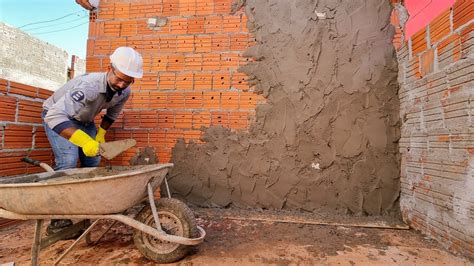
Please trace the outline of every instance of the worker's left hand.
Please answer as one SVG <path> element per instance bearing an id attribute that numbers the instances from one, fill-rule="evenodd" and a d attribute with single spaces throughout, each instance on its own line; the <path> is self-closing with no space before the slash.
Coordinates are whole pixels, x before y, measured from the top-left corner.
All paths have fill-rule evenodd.
<path id="1" fill-rule="evenodd" d="M 105 142 L 105 138 L 106 130 L 101 127 L 100 126 L 96 135 L 95 140 L 100 143 L 104 143 Z"/>

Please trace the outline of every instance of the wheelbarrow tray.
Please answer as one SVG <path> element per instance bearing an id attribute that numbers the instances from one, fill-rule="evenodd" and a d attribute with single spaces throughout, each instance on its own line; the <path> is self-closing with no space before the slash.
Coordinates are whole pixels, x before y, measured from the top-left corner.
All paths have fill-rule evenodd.
<path id="1" fill-rule="evenodd" d="M 0 180 L 0 207 L 10 212 L 29 215 L 99 215 L 120 213 L 135 205 L 147 196 L 147 183 L 151 184 L 154 191 L 163 181 L 169 169 L 174 164 L 154 164 L 141 166 L 128 170 L 121 171 L 116 174 L 104 176 L 97 176 L 92 178 L 74 179 L 64 177 L 91 173 L 102 169 L 99 167 L 70 169 L 57 172 L 53 174 L 49 173 L 44 173 L 13 178 L 5 178 Z M 31 182 L 34 180 L 44 180 L 40 182 Z M 55 179 L 59 175 L 63 176 Z"/>

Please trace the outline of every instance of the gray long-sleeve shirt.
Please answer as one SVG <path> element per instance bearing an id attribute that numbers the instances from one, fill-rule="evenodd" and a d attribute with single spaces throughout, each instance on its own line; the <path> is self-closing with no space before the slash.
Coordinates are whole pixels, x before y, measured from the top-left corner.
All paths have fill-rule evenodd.
<path id="1" fill-rule="evenodd" d="M 131 92 L 130 87 L 128 87 L 119 93 L 116 93 L 109 102 L 106 102 L 107 81 L 106 77 L 107 73 L 91 73 L 79 76 L 69 81 L 59 89 L 43 103 L 43 109 L 48 110 L 44 120 L 48 125 L 52 129 L 63 123 L 74 119 L 80 122 L 86 123 L 94 121 L 95 116 L 100 113 L 103 109 L 107 109 L 106 113 L 106 117 L 110 120 L 114 121 L 119 115 L 125 103 L 129 97 Z"/>

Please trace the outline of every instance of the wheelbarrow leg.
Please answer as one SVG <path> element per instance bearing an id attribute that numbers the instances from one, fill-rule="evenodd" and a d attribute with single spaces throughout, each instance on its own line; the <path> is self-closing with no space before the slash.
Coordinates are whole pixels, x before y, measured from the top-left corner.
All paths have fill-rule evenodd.
<path id="1" fill-rule="evenodd" d="M 98 219 L 94 221 L 82 234 L 70 247 L 63 252 L 59 258 L 55 261 L 53 265 L 58 265 L 61 260 L 74 248 L 79 241 L 87 235 L 88 235 L 91 230 L 95 227 L 100 220 L 101 219 Z"/>
<path id="2" fill-rule="evenodd" d="M 38 219 L 37 221 L 36 219 L 35 234 L 34 241 L 32 246 L 31 257 L 31 265 L 33 266 L 37 266 L 38 264 L 39 255 L 41 248 L 41 230 L 43 223 L 44 220 L 40 219 Z"/>

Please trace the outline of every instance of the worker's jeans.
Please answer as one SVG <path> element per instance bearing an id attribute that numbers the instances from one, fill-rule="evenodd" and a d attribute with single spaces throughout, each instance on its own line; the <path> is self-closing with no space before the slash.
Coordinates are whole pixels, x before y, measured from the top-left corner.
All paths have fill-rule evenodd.
<path id="1" fill-rule="evenodd" d="M 100 156 L 92 157 L 87 157 L 83 152 L 81 148 L 75 145 L 69 141 L 65 138 L 61 136 L 54 131 L 43 121 L 43 125 L 48 139 L 52 147 L 53 152 L 55 157 L 55 170 L 61 170 L 65 169 L 76 168 L 78 160 L 79 159 L 81 163 L 80 167 L 95 167 L 99 165 L 100 161 Z M 97 131 L 95 124 L 93 122 L 85 124 L 81 123 L 77 121 L 73 121 L 73 122 L 77 128 L 82 130 L 86 133 L 93 138 L 95 138 Z M 42 113 L 42 118 L 44 118 L 45 112 Z"/>

